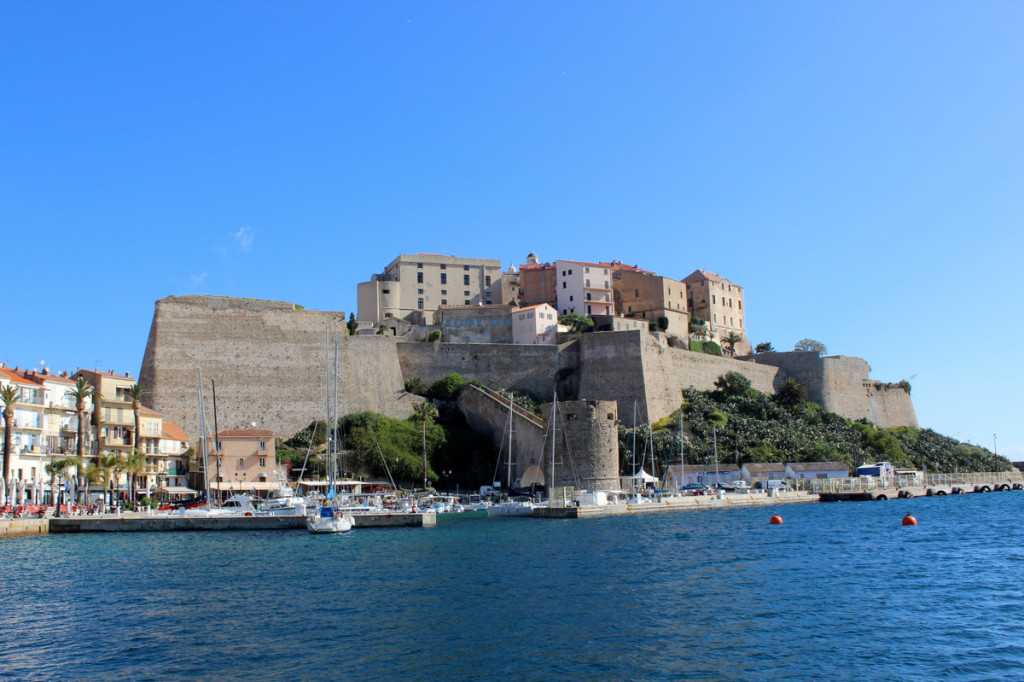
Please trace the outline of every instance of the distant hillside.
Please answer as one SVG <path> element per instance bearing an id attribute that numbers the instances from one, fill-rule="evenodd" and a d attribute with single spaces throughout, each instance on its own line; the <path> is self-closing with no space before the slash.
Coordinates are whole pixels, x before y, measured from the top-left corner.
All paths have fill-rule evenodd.
<path id="1" fill-rule="evenodd" d="M 684 390 L 683 428 L 686 434 L 685 455 L 687 465 L 702 465 L 711 460 L 713 451 L 712 425 L 716 427 L 718 460 L 726 463 L 840 461 L 854 468 L 865 462 L 884 460 L 901 467 L 926 468 L 929 473 L 1004 471 L 1013 469 L 1010 461 L 982 447 L 966 444 L 928 429 L 905 427 L 878 429 L 866 420 L 852 421 L 804 400 L 801 386 L 790 381 L 777 395 L 768 395 L 751 388 L 749 380 L 734 371 L 719 378 L 713 391 Z M 679 461 L 678 411 L 655 424 L 650 436 L 646 426 L 638 426 L 636 441 L 637 459 L 651 459 L 647 442 L 652 442 L 659 473 L 665 464 Z M 619 432 L 624 465 L 632 459 L 633 429 L 624 428 Z M 629 423 L 629 415 L 622 414 L 622 423 Z"/>

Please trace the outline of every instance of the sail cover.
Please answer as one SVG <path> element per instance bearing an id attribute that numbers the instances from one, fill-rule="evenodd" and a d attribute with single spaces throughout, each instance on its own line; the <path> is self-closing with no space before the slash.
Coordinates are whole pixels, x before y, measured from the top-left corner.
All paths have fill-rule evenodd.
<path id="1" fill-rule="evenodd" d="M 545 486 L 545 477 L 541 468 L 535 464 L 531 464 L 526 470 L 520 480 L 519 487 L 526 488 L 536 485 L 541 486 Z"/>

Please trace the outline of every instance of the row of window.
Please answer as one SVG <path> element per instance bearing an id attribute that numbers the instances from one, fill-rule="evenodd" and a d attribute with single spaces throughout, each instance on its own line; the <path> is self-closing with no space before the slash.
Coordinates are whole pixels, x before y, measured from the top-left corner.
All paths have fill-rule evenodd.
<path id="1" fill-rule="evenodd" d="M 469 265 L 464 265 L 462 270 L 469 271 L 470 267 Z M 417 268 L 419 269 L 423 269 L 423 263 L 417 263 Z M 445 270 L 446 270 L 446 264 L 440 264 L 440 269 Z"/>
<path id="2" fill-rule="evenodd" d="M 440 284 L 448 284 L 447 274 L 443 273 L 440 276 Z M 421 272 L 417 272 L 417 283 L 424 283 L 424 274 Z M 463 284 L 467 286 L 470 285 L 470 275 L 463 275 Z M 491 286 L 491 276 L 485 276 L 485 286 Z M 387 290 L 383 293 L 389 293 Z"/>
<path id="3" fill-rule="evenodd" d="M 445 320 L 445 327 L 484 326 L 511 326 L 512 322 L 510 318 L 508 319 L 490 318 L 485 321 L 482 317 L 475 319 L 465 319 Z"/>

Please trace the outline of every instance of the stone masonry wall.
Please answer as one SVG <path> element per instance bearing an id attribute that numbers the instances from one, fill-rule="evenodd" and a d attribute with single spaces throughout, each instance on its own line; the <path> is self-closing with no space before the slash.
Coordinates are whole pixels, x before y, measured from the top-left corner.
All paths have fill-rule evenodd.
<path id="1" fill-rule="evenodd" d="M 509 407 L 507 401 L 502 401 L 497 394 L 469 385 L 460 393 L 458 404 L 469 425 L 473 430 L 488 436 L 499 453 L 499 461 L 494 480 L 506 482 L 508 467 L 508 451 Z M 512 482 L 517 481 L 531 462 L 537 463 L 544 448 L 544 423 L 541 419 L 517 406 L 513 406 L 512 423 L 514 439 L 512 444 L 513 462 Z"/>
<path id="2" fill-rule="evenodd" d="M 412 343 L 398 343 L 397 348 L 402 375 L 406 378 L 419 377 L 427 386 L 451 372 L 459 373 L 467 380 L 477 379 L 489 387 L 525 390 L 542 398 L 552 393 L 559 360 L 557 347 L 553 345 L 472 344 L 456 343 Z"/>
<path id="3" fill-rule="evenodd" d="M 199 439 L 198 372 L 202 369 L 207 403 L 207 428 L 214 432 L 210 380 L 216 382 L 218 427 L 222 429 L 247 427 L 253 422 L 281 436 L 289 436 L 315 419 L 324 419 L 327 366 L 333 367 L 333 341 L 328 351 L 327 329 L 339 340 L 339 412 L 371 409 L 400 419 L 409 415 L 414 398 L 404 392 L 394 341 L 385 337 L 344 337 L 345 313 L 301 310 L 289 303 L 220 297 L 190 296 L 158 300 L 139 380 L 148 393 L 143 402 L 183 428 L 192 440 Z"/>
<path id="4" fill-rule="evenodd" d="M 701 390 L 713 390 L 715 381 L 721 376 L 731 371 L 735 371 L 747 377 L 756 390 L 771 394 L 779 384 L 778 369 L 733 359 L 669 347 L 662 335 L 652 335 L 642 345 L 646 406 L 642 421 L 657 421 L 678 409 L 682 401 L 681 389 L 692 387 Z M 620 415 L 623 408 L 620 403 Z"/>

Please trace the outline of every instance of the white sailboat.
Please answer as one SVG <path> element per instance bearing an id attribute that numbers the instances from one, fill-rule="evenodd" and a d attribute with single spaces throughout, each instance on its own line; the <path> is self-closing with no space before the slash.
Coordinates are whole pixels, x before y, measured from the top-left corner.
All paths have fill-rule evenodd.
<path id="1" fill-rule="evenodd" d="M 306 517 L 307 530 L 311 533 L 322 534 L 343 532 L 351 530 L 353 523 L 351 515 L 335 504 L 335 499 L 337 495 L 336 486 L 338 478 L 338 449 L 336 443 L 338 432 L 337 422 L 338 370 L 338 342 L 335 343 L 333 387 L 329 381 L 327 392 L 327 413 L 328 417 L 327 448 L 327 461 L 328 487 L 325 504 L 318 507 L 312 515 Z M 333 388 L 333 411 L 331 396 Z"/>
<path id="2" fill-rule="evenodd" d="M 533 516 L 534 502 L 524 495 L 514 499 L 510 497 L 504 501 L 494 504 L 487 508 L 487 513 L 489 518 Z M 508 455 L 506 479 L 506 490 L 511 492 L 512 488 L 511 482 L 512 478 L 514 456 L 513 395 L 510 391 L 509 397 L 508 440 Z"/>

